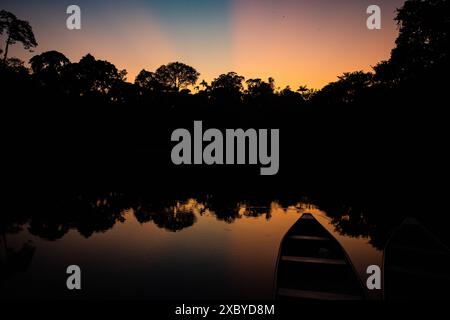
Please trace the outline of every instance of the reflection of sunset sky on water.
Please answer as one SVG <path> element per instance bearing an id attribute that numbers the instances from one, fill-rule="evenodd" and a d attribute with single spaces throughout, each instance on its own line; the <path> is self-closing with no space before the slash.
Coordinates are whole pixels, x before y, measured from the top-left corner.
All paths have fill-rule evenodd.
<path id="1" fill-rule="evenodd" d="M 338 2 L 329 0 L 310 1 L 284 0 L 277 1 L 259 0 L 228 0 L 220 1 L 198 0 L 109 1 L 103 0 L 93 1 L 81 0 L 76 3 L 82 8 L 82 31 L 70 31 L 65 28 L 66 3 L 58 1 L 18 1 L 5 0 L 2 7 L 15 13 L 18 17 L 29 21 L 33 27 L 39 46 L 35 49 L 36 53 L 54 49 L 65 53 L 72 61 L 76 61 L 89 52 L 101 59 L 109 60 L 119 68 L 126 68 L 129 73 L 128 80 L 133 82 L 135 76 L 142 68 L 153 70 L 163 64 L 177 60 L 192 65 L 202 73 L 201 78 L 210 81 L 220 74 L 233 70 L 248 78 L 273 76 L 280 87 L 290 84 L 293 88 L 305 84 L 311 87 L 320 88 L 344 72 L 360 70 L 367 70 L 380 61 L 388 58 L 396 37 L 397 29 L 393 20 L 395 8 L 402 6 L 403 0 L 381 1 L 383 28 L 379 31 L 368 31 L 365 25 L 367 16 L 366 9 L 371 1 L 347 0 Z M 12 47 L 11 54 L 27 60 L 32 56 L 17 44 Z"/>
<path id="2" fill-rule="evenodd" d="M 177 221 L 183 221 L 183 216 L 194 215 L 194 224 L 188 218 L 186 227 L 174 232 L 171 224 L 164 227 L 163 223 L 172 224 L 172 220 L 139 223 L 135 209 L 122 210 L 123 217 L 109 231 L 97 232 L 86 238 L 75 230 L 71 230 L 59 240 L 49 241 L 30 234 L 25 227 L 18 235 L 8 234 L 8 247 L 19 249 L 25 241 L 31 240 L 36 248 L 36 253 L 27 272 L 15 276 L 7 280 L 7 290 L 15 289 L 11 296 L 42 296 L 42 286 L 48 287 L 48 294 L 66 294 L 58 282 L 66 265 L 75 263 L 81 266 L 84 273 L 84 294 L 90 298 L 101 297 L 122 298 L 133 297 L 144 298 L 243 298 L 262 299 L 271 298 L 275 266 L 281 239 L 303 212 L 312 212 L 316 217 L 341 243 L 348 252 L 360 273 L 364 265 L 381 263 L 381 253 L 371 246 L 368 238 L 342 236 L 338 234 L 325 213 L 312 205 L 301 203 L 295 206 L 283 207 L 276 201 L 268 207 L 255 207 L 243 202 L 233 207 L 223 209 L 230 220 L 224 219 L 206 204 L 193 199 L 178 201 L 162 210 L 166 216 L 179 216 Z M 107 202 L 96 203 L 107 206 Z"/>

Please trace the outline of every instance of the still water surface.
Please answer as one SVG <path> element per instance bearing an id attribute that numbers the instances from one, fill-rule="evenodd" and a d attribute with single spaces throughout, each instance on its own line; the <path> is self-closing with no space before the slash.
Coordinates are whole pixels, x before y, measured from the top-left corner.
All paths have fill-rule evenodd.
<path id="1" fill-rule="evenodd" d="M 24 245 L 33 248 L 30 260 L 27 264 L 2 276 L 2 292 L 10 297 L 25 298 L 76 298 L 191 299 L 272 299 L 275 269 L 280 242 L 286 232 L 304 212 L 313 213 L 320 223 L 328 229 L 344 247 L 365 283 L 367 265 L 381 265 L 383 252 L 371 245 L 369 236 L 345 235 L 338 230 L 326 213 L 314 205 L 302 202 L 289 206 L 283 206 L 274 200 L 269 206 L 254 207 L 240 202 L 233 208 L 228 208 L 233 219 L 221 218 L 203 202 L 192 199 L 176 201 L 158 215 L 159 219 L 142 219 L 141 207 L 121 209 L 116 215 L 112 227 L 86 235 L 75 227 L 59 225 L 55 228 L 67 228 L 61 237 L 43 237 L 33 230 L 33 222 L 27 222 L 15 232 L 6 233 L 2 243 L 2 251 L 20 252 Z M 66 276 L 65 272 L 67 265 L 78 264 L 82 271 L 82 291 L 69 293 L 65 286 Z M 40 229 L 54 227 L 41 222 Z"/>

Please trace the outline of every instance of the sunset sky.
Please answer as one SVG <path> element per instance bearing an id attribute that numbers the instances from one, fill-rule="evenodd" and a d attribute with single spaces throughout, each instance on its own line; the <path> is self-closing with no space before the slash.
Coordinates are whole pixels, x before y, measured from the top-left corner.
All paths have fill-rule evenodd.
<path id="1" fill-rule="evenodd" d="M 2 0 L 1 8 L 10 11 L 31 24 L 39 44 L 34 53 L 26 52 L 19 43 L 12 47 L 10 56 L 17 56 L 26 61 L 35 54 L 50 50 L 63 52 L 72 61 L 76 61 L 89 52 L 99 59 L 105 59 L 128 71 L 128 81 L 132 81 L 141 69 L 152 71 L 161 65 L 175 60 L 194 66 L 201 74 L 200 79 L 210 81 L 222 73 L 234 71 L 248 78 L 275 78 L 277 86 L 283 87 L 289 84 L 293 88 L 303 85 L 319 89 L 345 71 L 368 70 L 379 61 L 388 58 L 398 32 L 394 21 L 395 9 L 403 4 L 404 0 L 375 1 L 371 0 L 317 0 L 313 1 L 299 0 L 123 0 L 112 1 L 94 0 L 61 1 L 51 0 L 31 1 Z M 373 3 L 382 8 L 382 30 L 372 32 L 366 28 L 366 8 Z M 82 30 L 66 30 L 66 7 L 71 4 L 80 5 L 82 13 Z M 4 38 L 0 48 L 4 48 Z"/>

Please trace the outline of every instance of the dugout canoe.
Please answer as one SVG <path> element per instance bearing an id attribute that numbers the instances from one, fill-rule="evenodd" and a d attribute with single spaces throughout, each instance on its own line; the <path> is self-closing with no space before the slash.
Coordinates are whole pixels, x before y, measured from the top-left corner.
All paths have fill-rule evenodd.
<path id="1" fill-rule="evenodd" d="M 304 213 L 285 235 L 281 243 L 277 263 L 275 281 L 275 299 L 280 300 L 363 300 L 365 296 L 365 290 L 346 252 L 336 239 L 320 224 L 312 214 Z"/>

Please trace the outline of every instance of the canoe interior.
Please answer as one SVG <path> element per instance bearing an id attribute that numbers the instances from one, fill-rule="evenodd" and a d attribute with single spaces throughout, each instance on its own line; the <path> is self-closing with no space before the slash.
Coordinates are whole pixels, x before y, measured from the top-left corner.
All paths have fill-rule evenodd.
<path id="1" fill-rule="evenodd" d="M 386 246 L 384 256 L 384 296 L 386 300 L 436 299 L 446 299 L 450 298 L 449 287 L 450 289 L 450 251 L 430 232 L 416 220 L 412 219 L 407 219 L 403 223 L 393 234 Z"/>
<path id="2" fill-rule="evenodd" d="M 310 214 L 304 214 L 286 234 L 281 244 L 276 277 L 276 299 L 283 300 L 313 299 L 318 300 L 357 300 L 365 298 L 361 282 L 358 278 L 353 267 L 343 249 L 334 237 Z"/>

